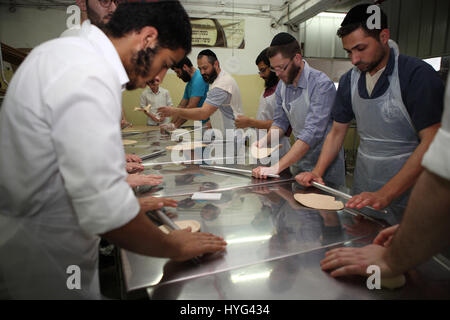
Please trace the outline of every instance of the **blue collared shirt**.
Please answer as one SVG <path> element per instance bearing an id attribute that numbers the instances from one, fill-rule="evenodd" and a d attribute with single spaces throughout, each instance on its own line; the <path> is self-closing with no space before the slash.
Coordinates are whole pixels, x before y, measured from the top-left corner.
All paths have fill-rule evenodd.
<path id="1" fill-rule="evenodd" d="M 290 124 L 288 117 L 282 107 L 283 100 L 285 102 L 287 110 L 290 110 L 289 103 L 300 97 L 303 92 L 306 88 L 308 83 L 308 91 L 310 103 L 310 107 L 305 120 L 305 125 L 295 138 L 303 141 L 313 148 L 325 138 L 325 133 L 328 125 L 331 121 L 331 112 L 336 93 L 334 83 L 329 79 L 327 75 L 320 71 L 310 67 L 310 73 L 308 81 L 303 71 L 296 86 L 291 85 L 287 85 L 286 90 L 285 97 L 281 97 L 281 80 L 278 84 L 276 91 L 276 106 L 274 114 L 274 121 L 272 125 L 280 128 L 286 133 Z"/>

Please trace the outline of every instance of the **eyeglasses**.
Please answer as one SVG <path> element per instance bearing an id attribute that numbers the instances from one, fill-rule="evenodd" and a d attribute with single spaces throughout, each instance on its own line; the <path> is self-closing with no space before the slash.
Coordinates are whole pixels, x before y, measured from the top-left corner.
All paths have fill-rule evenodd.
<path id="1" fill-rule="evenodd" d="M 287 69 L 289 65 L 293 60 L 295 56 L 293 57 L 291 57 L 289 62 L 283 67 L 278 67 L 272 68 L 271 66 L 270 70 L 273 72 L 278 72 L 282 73 L 283 72 Z"/>
<path id="2" fill-rule="evenodd" d="M 268 68 L 269 67 L 265 67 L 263 68 L 257 72 L 259 73 L 257 74 L 261 74 L 265 73 Z"/>
<path id="3" fill-rule="evenodd" d="M 120 3 L 122 3 L 126 1 L 124 0 L 98 0 L 101 6 L 105 8 L 109 8 L 111 5 L 113 1 L 117 7 Z"/>

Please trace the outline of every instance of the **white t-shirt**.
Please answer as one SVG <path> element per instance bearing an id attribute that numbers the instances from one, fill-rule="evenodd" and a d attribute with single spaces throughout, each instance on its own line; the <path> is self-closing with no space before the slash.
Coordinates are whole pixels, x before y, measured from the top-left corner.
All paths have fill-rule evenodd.
<path id="1" fill-rule="evenodd" d="M 170 96 L 169 91 L 161 87 L 159 87 L 158 93 L 154 93 L 151 88 L 147 87 L 142 93 L 140 97 L 140 103 L 141 107 L 145 107 L 149 104 L 151 104 L 150 110 L 153 114 L 157 114 L 158 108 L 164 106 L 173 106 L 173 104 Z M 147 118 L 147 125 L 158 125 L 161 123 L 154 122 L 151 118 Z M 170 123 L 170 118 L 166 118 L 162 123 Z"/>
<path id="2" fill-rule="evenodd" d="M 428 150 L 423 157 L 422 165 L 430 171 L 439 176 L 448 180 L 450 180 L 450 77 L 447 81 L 447 85 L 444 100 L 444 109 L 441 126 L 436 135 Z"/>
<path id="3" fill-rule="evenodd" d="M 139 213 L 139 204 L 132 190 L 126 182 L 125 158 L 120 129 L 122 90 L 129 80 L 115 47 L 102 31 L 87 21 L 82 26 L 80 35 L 49 41 L 33 49 L 14 75 L 0 112 L 0 242 L 0 294 L 6 292 L 9 298 L 53 298 L 61 299 L 100 298 L 98 275 L 98 251 L 99 235 L 125 225 Z M 79 268 L 81 290 L 68 290 L 68 277 L 75 272 Z"/>

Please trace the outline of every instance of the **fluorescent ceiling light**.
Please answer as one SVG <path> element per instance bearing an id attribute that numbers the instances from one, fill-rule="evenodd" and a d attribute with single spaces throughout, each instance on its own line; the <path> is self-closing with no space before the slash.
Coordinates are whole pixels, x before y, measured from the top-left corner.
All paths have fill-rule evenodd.
<path id="1" fill-rule="evenodd" d="M 317 16 L 322 17 L 327 17 L 342 18 L 342 19 L 347 15 L 343 13 L 326 12 L 322 12 L 317 15 Z"/>

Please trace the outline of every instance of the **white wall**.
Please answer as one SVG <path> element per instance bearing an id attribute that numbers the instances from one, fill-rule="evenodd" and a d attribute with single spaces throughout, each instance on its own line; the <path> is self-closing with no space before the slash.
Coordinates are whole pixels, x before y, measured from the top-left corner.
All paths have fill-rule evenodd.
<path id="1" fill-rule="evenodd" d="M 17 11 L 13 13 L 9 12 L 7 7 L 2 6 L 0 9 L 0 40 L 8 45 L 18 48 L 27 48 L 34 47 L 45 41 L 58 37 L 66 28 L 66 21 L 69 16 L 64 10 L 53 9 L 41 10 L 33 8 L 17 8 Z M 245 49 L 210 48 L 216 53 L 223 68 L 231 73 L 245 75 L 252 74 L 256 74 L 257 70 L 256 66 L 254 62 L 260 52 L 269 45 L 274 35 L 285 30 L 284 28 L 274 29 L 270 27 L 271 20 L 267 18 L 249 17 L 245 19 Z M 206 48 L 194 47 L 189 57 L 196 66 L 197 53 Z M 237 59 L 238 65 L 236 69 L 230 67 L 228 63 L 233 56 Z M 221 17 L 215 16 L 215 18 L 219 18 L 230 19 L 229 15 Z"/>
<path id="2" fill-rule="evenodd" d="M 10 46 L 17 48 L 32 48 L 45 41 L 58 37 L 66 29 L 66 20 L 68 16 L 64 10 L 51 9 L 43 10 L 32 8 L 26 8 L 18 7 L 14 13 L 9 12 L 8 7 L 0 6 L 0 41 Z"/>

